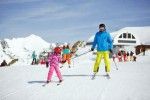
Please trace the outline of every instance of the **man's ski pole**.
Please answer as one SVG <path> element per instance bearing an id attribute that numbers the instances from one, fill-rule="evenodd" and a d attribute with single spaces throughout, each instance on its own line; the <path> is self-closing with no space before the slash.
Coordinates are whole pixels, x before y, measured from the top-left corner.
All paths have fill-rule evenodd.
<path id="1" fill-rule="evenodd" d="M 118 67 L 115 61 L 115 58 L 113 61 L 115 65 L 116 69 L 117 71 L 118 69 Z M 111 50 L 112 55 L 114 55 L 114 52 Z"/>
<path id="2" fill-rule="evenodd" d="M 115 65 L 117 71 L 118 69 L 118 67 L 114 59 L 113 61 Z"/>
<path id="3" fill-rule="evenodd" d="M 73 59 L 74 59 L 81 56 L 86 54 L 92 51 L 90 50 L 88 51 L 83 53 L 77 56 L 72 58 Z"/>

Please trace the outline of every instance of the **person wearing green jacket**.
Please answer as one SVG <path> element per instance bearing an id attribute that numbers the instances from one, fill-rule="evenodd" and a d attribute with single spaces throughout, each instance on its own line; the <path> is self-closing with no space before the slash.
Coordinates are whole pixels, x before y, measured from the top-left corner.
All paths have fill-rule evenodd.
<path id="1" fill-rule="evenodd" d="M 71 59 L 71 52 L 69 46 L 70 45 L 65 46 L 67 47 L 63 46 L 63 50 L 62 53 L 63 51 L 62 58 L 64 63 L 67 62 L 69 66 L 70 69 Z"/>
<path id="2" fill-rule="evenodd" d="M 37 60 L 37 56 L 34 50 L 32 54 L 32 60 L 33 58 L 32 62 L 32 66 L 34 64 L 36 64 Z"/>

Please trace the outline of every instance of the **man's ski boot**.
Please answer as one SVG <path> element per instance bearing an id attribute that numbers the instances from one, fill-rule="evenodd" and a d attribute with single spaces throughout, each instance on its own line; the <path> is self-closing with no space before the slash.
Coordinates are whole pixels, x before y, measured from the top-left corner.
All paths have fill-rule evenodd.
<path id="1" fill-rule="evenodd" d="M 106 74 L 107 79 L 110 79 L 111 78 L 109 73 Z"/>

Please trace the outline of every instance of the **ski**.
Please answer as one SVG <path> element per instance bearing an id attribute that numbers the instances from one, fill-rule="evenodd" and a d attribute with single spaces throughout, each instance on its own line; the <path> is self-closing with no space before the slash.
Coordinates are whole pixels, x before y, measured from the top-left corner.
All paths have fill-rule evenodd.
<path id="1" fill-rule="evenodd" d="M 42 86 L 44 87 L 50 83 L 44 83 Z"/>
<path id="2" fill-rule="evenodd" d="M 94 80 L 96 76 L 96 73 L 93 74 L 91 79 Z"/>
<path id="3" fill-rule="evenodd" d="M 111 79 L 110 75 L 108 74 L 104 76 L 108 79 Z"/>
<path id="4" fill-rule="evenodd" d="M 55 82 L 54 83 L 56 83 L 57 86 L 61 85 L 62 81 L 63 80 Z M 47 82 L 42 85 L 44 87 L 48 85 L 49 84 L 53 83 L 54 82 Z"/>
<path id="5" fill-rule="evenodd" d="M 44 87 L 48 85 L 49 84 L 54 83 L 51 81 L 47 82 L 47 80 L 42 86 Z"/>
<path id="6" fill-rule="evenodd" d="M 61 83 L 57 83 L 57 86 L 61 85 Z"/>
<path id="7" fill-rule="evenodd" d="M 60 81 L 59 82 L 58 84 L 57 82 L 57 86 L 58 86 L 62 84 L 62 80 Z"/>
<path id="8" fill-rule="evenodd" d="M 111 79 L 110 75 L 108 74 L 104 75 L 102 75 L 108 79 Z M 96 76 L 96 72 L 94 75 L 93 73 L 91 80 L 94 80 Z"/>

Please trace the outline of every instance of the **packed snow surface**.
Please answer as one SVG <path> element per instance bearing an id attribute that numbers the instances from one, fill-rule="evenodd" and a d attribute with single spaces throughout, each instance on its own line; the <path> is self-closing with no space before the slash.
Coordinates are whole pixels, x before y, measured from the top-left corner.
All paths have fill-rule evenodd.
<path id="1" fill-rule="evenodd" d="M 137 56 L 137 62 L 117 62 L 117 63 L 119 70 L 116 70 L 115 64 L 114 63 L 111 58 L 111 79 L 107 79 L 105 76 L 105 72 L 104 65 L 103 61 L 102 61 L 99 72 L 98 73 L 95 80 L 91 80 L 91 75 L 93 74 L 92 70 L 95 59 L 96 56 L 91 53 L 93 52 L 91 52 L 84 55 L 76 57 L 77 58 L 72 59 L 72 64 L 71 68 L 68 68 L 67 63 L 61 70 L 64 80 L 61 85 L 57 86 L 57 83 L 58 79 L 54 73 L 52 82 L 44 87 L 41 85 L 45 84 L 46 79 L 49 69 L 42 65 L 26 65 L 28 66 L 19 65 L 7 67 L 1 67 L 0 70 L 0 100 L 150 100 L 150 64 L 150 53 L 146 51 L 146 56 L 142 56 L 142 55 Z M 88 50 L 87 47 L 84 51 Z"/>

